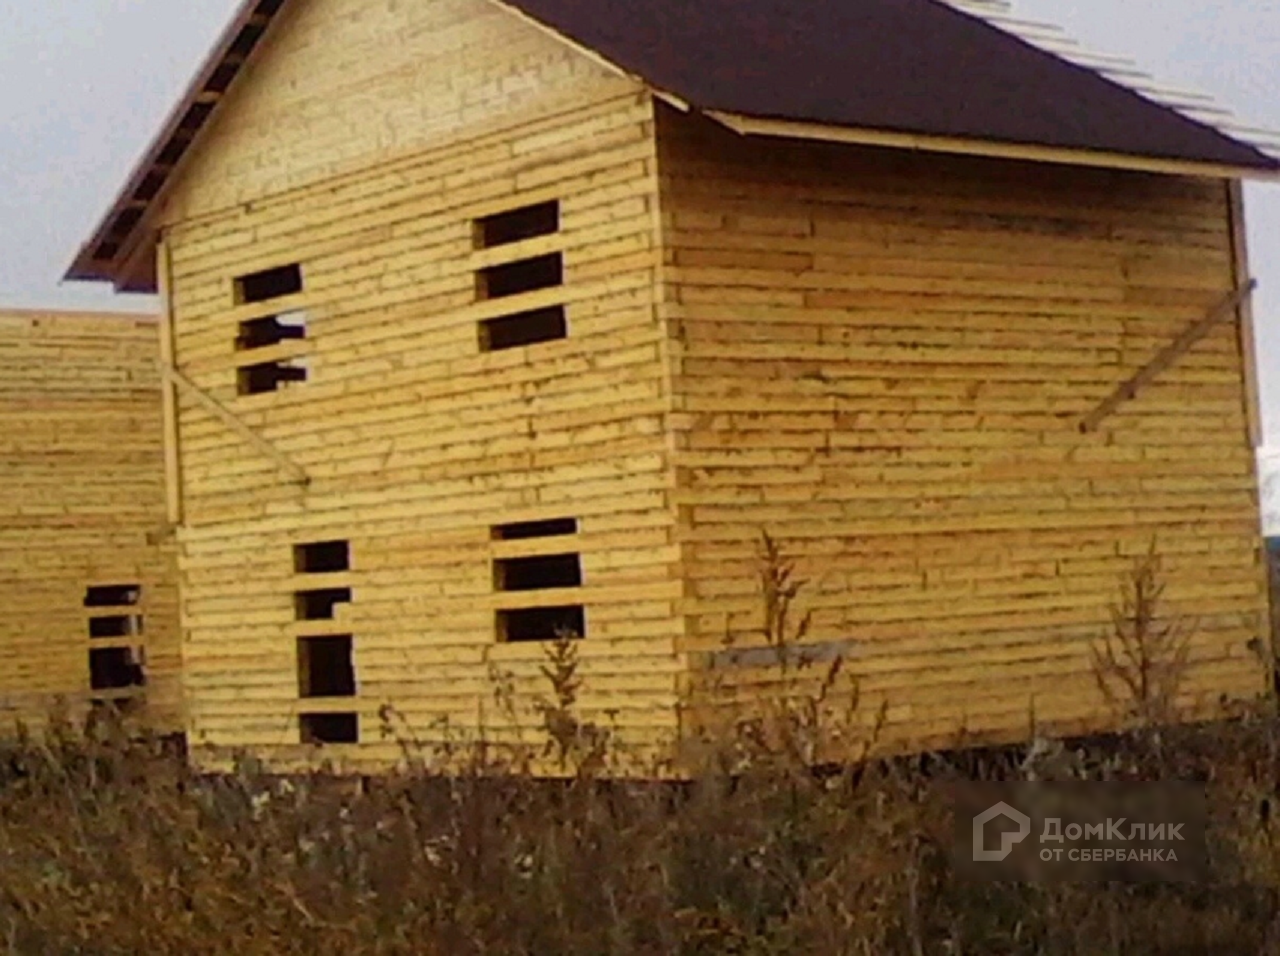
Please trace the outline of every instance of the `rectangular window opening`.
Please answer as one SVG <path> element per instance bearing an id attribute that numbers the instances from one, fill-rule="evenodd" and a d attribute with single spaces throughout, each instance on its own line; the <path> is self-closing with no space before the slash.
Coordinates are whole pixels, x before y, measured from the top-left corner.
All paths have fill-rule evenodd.
<path id="1" fill-rule="evenodd" d="M 243 396 L 275 392 L 294 384 L 307 382 L 309 372 L 308 363 L 305 358 L 297 358 L 270 363 L 264 363 L 238 368 L 238 393 Z"/>
<path id="2" fill-rule="evenodd" d="M 328 541 L 317 543 L 302 544 L 294 546 L 294 563 L 296 573 L 302 574 L 323 573 L 335 573 L 351 570 L 349 541 Z"/>
<path id="3" fill-rule="evenodd" d="M 83 605 L 88 608 L 103 607 L 120 607 L 135 606 L 140 602 L 142 590 L 141 585 L 135 584 L 93 586 L 87 587 Z"/>
<path id="4" fill-rule="evenodd" d="M 246 351 L 274 346 L 286 341 L 303 340 L 307 339 L 307 313 L 298 311 L 241 322 L 236 342 L 237 351 Z"/>
<path id="5" fill-rule="evenodd" d="M 506 245 L 558 232 L 560 228 L 560 203 L 554 200 L 493 215 L 476 220 L 476 244 L 478 248 L 485 249 Z"/>
<path id="6" fill-rule="evenodd" d="M 558 640 L 562 638 L 581 639 L 586 633 L 584 605 L 568 605 L 556 607 L 506 610 L 499 611 L 497 622 L 499 640 L 509 643 L 521 643 Z"/>
<path id="7" fill-rule="evenodd" d="M 359 742 L 359 719 L 356 713 L 340 713 L 338 714 L 304 714 L 299 717 L 301 737 L 303 744 L 354 744 Z"/>
<path id="8" fill-rule="evenodd" d="M 141 636 L 143 632 L 143 618 L 139 615 L 113 615 L 115 616 L 94 617 L 89 620 L 89 635 L 91 639 L 108 639 Z"/>
<path id="9" fill-rule="evenodd" d="M 119 690 L 145 686 L 146 681 L 144 664 L 140 652 L 131 648 L 102 648 L 90 650 L 89 656 L 91 689 L 96 690 Z"/>
<path id="10" fill-rule="evenodd" d="M 304 286 L 301 266 L 295 263 L 261 271 L 239 277 L 235 281 L 237 303 L 246 304 L 267 301 L 301 292 Z"/>
<path id="11" fill-rule="evenodd" d="M 298 642 L 298 666 L 299 696 L 305 699 L 354 697 L 356 693 L 356 680 L 353 659 L 353 638 L 349 635 L 301 638 Z"/>
<path id="12" fill-rule="evenodd" d="M 495 561 L 495 585 L 498 590 L 508 592 L 518 592 L 580 587 L 582 583 L 581 560 L 577 553 L 502 559 Z"/>
<path id="13" fill-rule="evenodd" d="M 564 306 L 554 306 L 491 319 L 480 323 L 480 346 L 482 351 L 491 352 L 513 349 L 545 342 L 565 339 L 569 336 Z"/>
<path id="14" fill-rule="evenodd" d="M 555 253 L 483 269 L 477 273 L 477 295 L 480 300 L 500 299 L 563 285 L 563 255 Z"/>
<path id="15" fill-rule="evenodd" d="M 339 589 L 325 589 L 296 592 L 295 597 L 296 618 L 301 621 L 336 620 L 338 605 L 352 603 L 352 592 L 348 587 Z"/>
<path id="16" fill-rule="evenodd" d="M 538 521 L 511 523 L 493 527 L 492 532 L 494 540 L 521 540 L 574 535 L 578 533 L 578 520 L 573 518 L 563 518 Z"/>

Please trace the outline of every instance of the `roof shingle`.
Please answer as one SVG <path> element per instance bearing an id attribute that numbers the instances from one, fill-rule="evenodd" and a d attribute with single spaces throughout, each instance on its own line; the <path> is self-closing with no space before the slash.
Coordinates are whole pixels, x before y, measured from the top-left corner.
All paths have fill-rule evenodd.
<path id="1" fill-rule="evenodd" d="M 1280 168 L 1280 163 L 1257 149 L 1151 101 L 1093 72 L 1041 50 L 975 17 L 933 0 L 634 0 L 610 3 L 599 0 L 504 0 L 545 25 L 698 108 L 768 118 L 877 130 L 1096 151 L 1264 169 Z"/>

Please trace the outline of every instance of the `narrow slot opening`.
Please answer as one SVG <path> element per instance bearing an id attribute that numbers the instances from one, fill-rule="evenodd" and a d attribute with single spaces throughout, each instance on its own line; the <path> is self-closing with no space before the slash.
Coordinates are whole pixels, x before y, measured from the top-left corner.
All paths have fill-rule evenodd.
<path id="1" fill-rule="evenodd" d="M 573 518 L 562 518 L 537 521 L 512 523 L 494 526 L 492 532 L 493 540 L 521 540 L 574 535 L 578 533 L 578 521 Z"/>
<path id="2" fill-rule="evenodd" d="M 556 253 L 482 269 L 477 274 L 477 291 L 479 299 L 488 300 L 504 298 L 563 285 L 563 254 Z"/>
<path id="3" fill-rule="evenodd" d="M 91 639 L 108 639 L 141 636 L 143 632 L 143 618 L 138 615 L 114 615 L 110 616 L 89 618 L 89 635 Z"/>
<path id="4" fill-rule="evenodd" d="M 264 363 L 238 368 L 238 393 L 243 396 L 275 392 L 294 384 L 307 382 L 309 372 L 308 364 L 305 358 L 296 358 L 270 363 Z"/>
<path id="5" fill-rule="evenodd" d="M 299 293 L 304 287 L 301 266 L 295 263 L 269 269 L 238 277 L 235 281 L 237 301 L 241 304 L 256 303 Z"/>
<path id="6" fill-rule="evenodd" d="M 133 648 L 99 648 L 89 651 L 90 681 L 92 690 L 118 690 L 145 686 L 145 671 L 141 655 Z"/>
<path id="7" fill-rule="evenodd" d="M 303 621 L 336 620 L 338 605 L 349 604 L 352 600 L 352 591 L 347 588 L 335 588 L 296 592 L 295 598 L 296 619 Z"/>
<path id="8" fill-rule="evenodd" d="M 497 247 L 556 233 L 560 228 L 560 203 L 553 200 L 481 218 L 476 221 L 476 244 L 481 249 Z"/>
<path id="9" fill-rule="evenodd" d="M 580 555 L 574 554 L 545 555 L 495 560 L 495 585 L 499 591 L 518 592 L 577 587 L 582 586 L 582 577 Z"/>
<path id="10" fill-rule="evenodd" d="M 296 573 L 304 574 L 321 573 L 334 573 L 350 570 L 350 547 L 348 541 L 328 541 L 326 542 L 302 544 L 294 546 L 294 563 Z"/>
<path id="11" fill-rule="evenodd" d="M 555 607 L 505 610 L 498 612 L 497 624 L 499 640 L 508 643 L 550 641 L 564 638 L 581 639 L 586 633 L 584 605 L 567 605 Z"/>
<path id="12" fill-rule="evenodd" d="M 303 744 L 354 744 L 359 742 L 359 722 L 358 715 L 353 713 L 342 713 L 338 714 L 304 714 L 299 717 L 301 737 Z"/>
<path id="13" fill-rule="evenodd" d="M 356 680 L 353 659 L 353 639 L 351 635 L 300 638 L 298 642 L 298 666 L 299 694 L 301 698 L 331 698 L 352 697 L 356 696 Z"/>
<path id="14" fill-rule="evenodd" d="M 241 322 L 236 342 L 237 351 L 246 351 L 274 346 L 286 341 L 307 339 L 307 315 L 303 312 L 291 312 L 278 315 Z"/>
<path id="15" fill-rule="evenodd" d="M 120 607 L 135 606 L 140 602 L 142 587 L 137 584 L 91 586 L 87 588 L 83 604 L 85 608 L 108 607 Z"/>
<path id="16" fill-rule="evenodd" d="M 549 341 L 562 340 L 569 336 L 564 306 L 553 306 L 486 320 L 480 324 L 480 347 L 483 352 L 494 352 L 527 346 Z"/>

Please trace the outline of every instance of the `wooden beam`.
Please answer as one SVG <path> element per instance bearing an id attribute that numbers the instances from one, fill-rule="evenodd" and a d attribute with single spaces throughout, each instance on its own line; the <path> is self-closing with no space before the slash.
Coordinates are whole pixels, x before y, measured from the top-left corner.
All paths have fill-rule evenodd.
<path id="1" fill-rule="evenodd" d="M 1280 182 L 1280 173 L 1252 168 L 1097 151 L 1000 142 L 921 134 L 915 134 L 753 117 L 741 114 L 710 110 L 704 114 L 739 134 L 802 139 L 909 150 L 1148 172 L 1163 174 L 1226 179 L 1252 178 Z"/>
<path id="2" fill-rule="evenodd" d="M 1239 305 L 1240 344 L 1244 368 L 1246 412 L 1250 443 L 1256 449 L 1263 446 L 1264 438 L 1260 399 L 1260 389 L 1253 318 L 1252 299 L 1247 296 Z M 1237 286 L 1244 286 L 1252 281 L 1248 256 L 1242 185 L 1238 180 L 1232 180 L 1227 185 L 1231 227 L 1232 255 L 1234 279 Z"/>
<path id="3" fill-rule="evenodd" d="M 1202 318 L 1191 325 L 1173 342 L 1162 350 L 1145 366 L 1117 389 L 1080 423 L 1080 431 L 1086 433 L 1095 431 L 1101 423 L 1123 404 L 1135 398 L 1139 390 L 1153 381 L 1206 335 L 1220 322 L 1236 314 L 1236 310 L 1247 300 L 1257 285 L 1256 280 L 1251 280 L 1230 294 Z"/>
<path id="4" fill-rule="evenodd" d="M 163 435 L 167 520 L 172 527 L 179 527 L 183 522 L 183 509 L 178 402 L 175 384 L 166 378 L 162 384 Z M 159 349 L 162 368 L 176 367 L 171 286 L 171 251 L 167 238 L 161 235 L 157 249 L 157 281 L 160 304 Z"/>
<path id="5" fill-rule="evenodd" d="M 167 381 L 179 386 L 196 400 L 199 404 L 292 476 L 295 482 L 304 487 L 308 486 L 311 480 L 304 469 L 281 452 L 216 399 L 203 390 L 177 368 L 161 363 L 161 370 Z"/>

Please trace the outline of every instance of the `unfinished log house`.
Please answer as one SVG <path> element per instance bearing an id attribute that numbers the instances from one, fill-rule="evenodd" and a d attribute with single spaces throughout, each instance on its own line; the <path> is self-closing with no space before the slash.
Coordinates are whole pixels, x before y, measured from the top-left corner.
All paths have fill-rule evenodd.
<path id="1" fill-rule="evenodd" d="M 902 748 L 1114 727 L 1091 663 L 1130 561 L 1158 542 L 1168 614 L 1197 622 L 1175 701 L 1185 717 L 1210 716 L 1272 687 L 1251 431 L 1257 424 L 1239 181 L 1277 174 L 1278 160 L 1222 118 L 1082 63 L 1085 53 L 1038 47 L 997 3 L 923 0 L 412 0 L 252 0 L 240 11 L 69 274 L 163 296 L 169 518 L 178 525 L 189 736 L 207 762 L 243 748 L 282 768 L 328 759 L 374 768 L 396 760 L 400 737 L 436 741 L 447 729 L 483 727 L 492 741 L 516 738 L 545 686 L 542 643 L 562 631 L 582 635 L 580 717 L 609 726 L 620 742 L 669 752 L 698 713 L 770 695 L 756 554 L 764 530 L 796 558 L 814 657 L 845 656 L 881 745 Z"/>
<path id="2" fill-rule="evenodd" d="M 0 584 L 7 598 L 0 622 L 0 736 L 11 736 L 20 725 L 37 730 L 53 715 L 79 721 L 94 706 L 123 710 L 163 733 L 182 730 L 175 553 L 166 525 L 157 326 L 154 316 L 0 311 Z"/>

